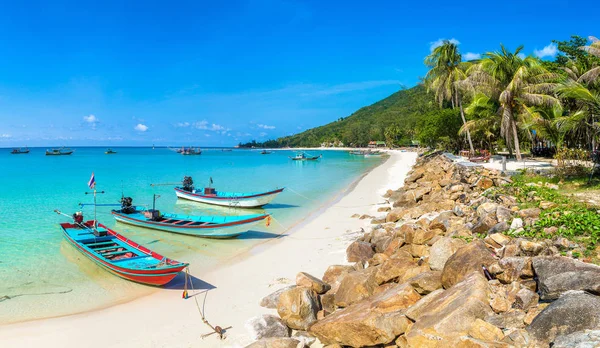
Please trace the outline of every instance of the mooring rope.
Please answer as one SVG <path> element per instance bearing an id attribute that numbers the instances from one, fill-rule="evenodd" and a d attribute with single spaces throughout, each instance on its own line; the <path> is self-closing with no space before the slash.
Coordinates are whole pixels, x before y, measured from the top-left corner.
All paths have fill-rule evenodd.
<path id="1" fill-rule="evenodd" d="M 205 324 L 213 330 L 213 332 L 207 334 L 201 335 L 202 339 L 209 336 L 213 334 L 217 334 L 220 339 L 224 339 L 226 330 L 230 329 L 232 326 L 227 327 L 222 329 L 220 326 L 212 326 L 206 318 L 203 310 L 201 309 L 197 299 L 197 293 L 193 295 L 196 305 L 196 306 L 204 324 Z M 184 300 L 189 298 L 187 290 L 188 282 L 189 277 L 189 283 L 191 288 L 195 293 L 195 290 L 193 286 L 193 282 L 189 273 L 189 267 L 186 267 L 185 274 L 184 289 L 182 297 Z M 203 308 L 205 303 L 208 291 L 206 291 L 203 304 Z"/>

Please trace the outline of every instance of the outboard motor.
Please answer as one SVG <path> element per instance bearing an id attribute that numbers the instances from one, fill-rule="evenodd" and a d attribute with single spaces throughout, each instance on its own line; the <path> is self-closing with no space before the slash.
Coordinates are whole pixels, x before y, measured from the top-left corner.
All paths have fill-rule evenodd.
<path id="1" fill-rule="evenodd" d="M 132 204 L 132 198 L 130 197 L 122 197 L 120 201 L 121 205 L 121 212 L 125 214 L 131 214 L 136 212 L 136 210 L 134 206 Z"/>
<path id="2" fill-rule="evenodd" d="M 192 177 L 188 176 L 184 176 L 183 183 L 183 190 L 190 192 L 192 192 L 194 189 Z"/>

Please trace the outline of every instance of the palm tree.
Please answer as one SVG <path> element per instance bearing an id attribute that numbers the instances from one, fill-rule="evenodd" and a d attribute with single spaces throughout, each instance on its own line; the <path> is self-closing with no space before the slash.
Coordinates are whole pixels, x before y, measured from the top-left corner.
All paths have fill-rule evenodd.
<path id="1" fill-rule="evenodd" d="M 559 128 L 566 132 L 573 133 L 576 137 L 585 139 L 587 143 L 591 143 L 592 150 L 596 150 L 596 137 L 600 132 L 600 128 L 594 117 L 600 115 L 600 92 L 591 88 L 581 83 L 572 80 L 564 83 L 556 89 L 562 98 L 573 100 L 576 106 L 576 111 L 570 115 L 561 118 L 556 121 Z"/>
<path id="2" fill-rule="evenodd" d="M 590 45 L 580 48 L 591 54 L 597 57 L 600 57 L 600 40 L 595 37 L 591 36 L 589 38 L 592 42 Z"/>
<path id="3" fill-rule="evenodd" d="M 470 131 L 479 136 L 478 138 L 487 140 L 486 147 L 491 151 L 493 141 L 500 132 L 501 117 L 497 112 L 497 104 L 488 97 L 482 93 L 476 93 L 473 97 L 471 102 L 465 109 L 466 114 L 470 116 L 470 120 L 461 127 L 458 134 L 462 134 Z"/>
<path id="4" fill-rule="evenodd" d="M 468 72 L 469 77 L 462 85 L 482 92 L 492 99 L 497 100 L 499 104 L 498 113 L 502 117 L 501 124 L 501 135 L 506 141 L 510 148 L 514 148 L 517 160 L 521 160 L 521 153 L 517 125 L 529 111 L 528 107 L 534 106 L 554 107 L 561 104 L 557 98 L 549 94 L 555 90 L 559 76 L 544 69 L 539 60 L 532 57 L 522 58 L 520 54 L 524 46 L 518 47 L 514 52 L 510 52 L 502 44 L 500 51 L 486 53 L 483 59 L 477 64 L 472 66 Z"/>
<path id="5" fill-rule="evenodd" d="M 444 39 L 443 44 L 435 48 L 431 54 L 425 58 L 425 63 L 430 69 L 425 78 L 425 82 L 429 91 L 433 90 L 435 94 L 435 98 L 441 106 L 444 101 L 451 101 L 452 107 L 459 106 L 463 125 L 466 124 L 461 95 L 456 82 L 463 80 L 467 77 L 466 72 L 469 63 L 462 62 L 462 57 L 456 44 Z M 469 130 L 467 128 L 466 133 L 471 153 L 475 153 Z"/>

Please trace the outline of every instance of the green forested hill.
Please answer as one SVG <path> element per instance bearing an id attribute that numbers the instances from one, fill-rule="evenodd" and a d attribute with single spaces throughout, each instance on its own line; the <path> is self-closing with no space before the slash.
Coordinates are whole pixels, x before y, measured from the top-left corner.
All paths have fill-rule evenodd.
<path id="1" fill-rule="evenodd" d="M 399 91 L 380 101 L 360 109 L 348 117 L 343 117 L 331 123 L 319 127 L 313 128 L 298 134 L 254 145 L 269 147 L 276 147 L 289 146 L 293 147 L 306 146 L 320 146 L 322 142 L 332 143 L 340 140 L 345 145 L 364 146 L 371 140 L 392 140 L 397 144 L 405 144 L 414 139 L 416 126 L 427 113 L 438 109 L 438 105 L 434 102 L 432 94 L 428 94 L 423 86 L 419 85 L 412 88 Z"/>

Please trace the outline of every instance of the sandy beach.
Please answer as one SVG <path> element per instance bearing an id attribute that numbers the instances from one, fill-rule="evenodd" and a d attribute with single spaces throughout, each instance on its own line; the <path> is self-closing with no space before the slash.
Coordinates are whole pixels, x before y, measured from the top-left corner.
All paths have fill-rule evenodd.
<path id="1" fill-rule="evenodd" d="M 369 219 L 361 220 L 350 217 L 354 214 L 376 213 L 378 205 L 385 202 L 381 195 L 388 189 L 400 187 L 407 173 L 417 157 L 416 153 L 391 151 L 389 159 L 363 177 L 344 193 L 340 199 L 314 213 L 298 226 L 292 227 L 282 238 L 272 239 L 229 261 L 211 272 L 202 274 L 196 272 L 193 264 L 189 272 L 196 278 L 193 283 L 195 291 L 190 290 L 191 298 L 183 301 L 181 285 L 128 303 L 97 311 L 64 317 L 34 321 L 0 327 L 0 342 L 6 347 L 104 347 L 242 347 L 252 342 L 244 326 L 247 320 L 256 315 L 276 312 L 259 306 L 260 299 L 280 288 L 294 283 L 295 275 L 302 270 L 320 277 L 330 264 L 345 264 L 345 248 L 369 223 Z M 232 328 L 227 330 L 226 339 L 220 341 L 215 334 L 203 339 L 202 335 L 212 331 L 203 323 L 195 299 L 204 312 L 207 320 L 213 325 Z"/>

